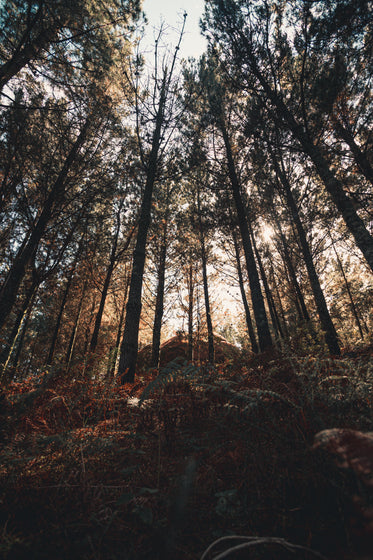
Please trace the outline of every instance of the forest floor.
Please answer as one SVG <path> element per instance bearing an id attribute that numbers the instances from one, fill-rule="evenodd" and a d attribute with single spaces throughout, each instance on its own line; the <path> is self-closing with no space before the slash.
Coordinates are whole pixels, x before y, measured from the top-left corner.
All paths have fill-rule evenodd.
<path id="1" fill-rule="evenodd" d="M 117 386 L 113 383 L 77 378 L 64 379 L 62 371 L 8 385 L 1 398 L 0 513 L 0 557 L 5 559 L 180 560 L 199 560 L 210 543 L 220 540 L 203 558 L 298 559 L 324 558 L 343 560 L 372 558 L 373 540 L 373 350 L 372 346 L 338 358 L 283 356 L 250 357 L 211 369 L 172 363 L 157 376 L 155 370 L 137 378 L 135 385 Z"/>

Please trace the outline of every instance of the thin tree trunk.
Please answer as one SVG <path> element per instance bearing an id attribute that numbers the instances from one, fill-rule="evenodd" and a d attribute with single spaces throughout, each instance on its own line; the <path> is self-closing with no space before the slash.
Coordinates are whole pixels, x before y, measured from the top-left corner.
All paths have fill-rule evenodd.
<path id="1" fill-rule="evenodd" d="M 293 135 L 300 143 L 306 155 L 310 158 L 314 165 L 318 174 L 323 182 L 325 187 L 341 214 L 347 227 L 353 236 L 357 245 L 363 254 L 372 270 L 373 270 L 373 239 L 366 227 L 363 221 L 358 215 L 355 209 L 352 201 L 345 192 L 342 184 L 333 173 L 319 146 L 312 142 L 305 130 L 297 121 L 286 105 L 282 97 L 272 88 L 263 75 L 258 66 L 250 45 L 247 38 L 241 34 L 243 41 L 246 45 L 250 61 L 251 70 L 260 83 L 265 93 L 277 109 L 279 117 L 285 122 Z"/>
<path id="2" fill-rule="evenodd" d="M 310 316 L 305 303 L 304 297 L 299 284 L 295 271 L 291 256 L 288 249 L 287 242 L 282 230 L 281 225 L 276 215 L 274 215 L 277 228 L 280 235 L 283 251 L 284 263 L 288 271 L 290 277 L 291 283 L 295 291 L 296 301 L 299 305 L 297 306 L 300 319 L 304 319 L 306 322 L 310 322 Z"/>
<path id="3" fill-rule="evenodd" d="M 161 331 L 164 308 L 165 273 L 166 267 L 167 243 L 167 215 L 164 223 L 162 241 L 160 251 L 160 259 L 158 265 L 158 275 L 157 282 L 156 303 L 153 327 L 152 346 L 151 367 L 155 368 L 159 367 Z"/>
<path id="4" fill-rule="evenodd" d="M 71 286 L 73 280 L 76 267 L 80 253 L 80 246 L 72 267 L 68 276 L 68 277 L 60 307 L 53 334 L 49 352 L 47 360 L 45 365 L 51 365 L 53 361 L 54 354 L 57 342 L 59 332 L 66 303 Z"/>
<path id="5" fill-rule="evenodd" d="M 338 253 L 336 249 L 334 240 L 329 230 L 329 237 L 330 237 L 334 253 L 336 257 L 346 288 L 350 302 L 352 312 L 354 317 L 357 324 L 361 339 L 364 340 L 364 335 L 362 327 L 358 313 L 352 294 L 348 280 L 344 271 L 344 269 Z"/>
<path id="6" fill-rule="evenodd" d="M 123 304 L 121 310 L 117 331 L 116 343 L 115 345 L 114 352 L 112 360 L 112 365 L 110 371 L 110 376 L 113 378 L 115 374 L 115 370 L 118 353 L 121 339 L 122 329 L 124 321 L 128 289 L 129 287 L 129 278 L 127 278 L 123 298 Z"/>
<path id="7" fill-rule="evenodd" d="M 70 337 L 65 359 L 65 363 L 67 364 L 67 371 L 69 371 L 72 358 L 74 350 L 78 328 L 84 300 L 87 286 L 87 281 L 85 281 L 82 290 L 81 297 L 79 302 L 77 315 L 75 321 L 74 327 Z"/>
<path id="8" fill-rule="evenodd" d="M 278 285 L 276 279 L 273 263 L 269 254 L 265 255 L 267 256 L 270 266 L 270 270 L 273 284 L 277 298 L 282 320 L 283 326 L 283 328 L 287 337 L 289 336 L 286 319 L 281 297 L 279 291 Z"/>
<path id="9" fill-rule="evenodd" d="M 237 238 L 236 233 L 233 226 L 232 229 L 232 236 L 234 244 L 237 271 L 240 290 L 245 313 L 246 323 L 253 353 L 258 353 L 259 349 L 255 335 L 252 321 L 251 314 L 246 295 L 241 264 L 239 247 Z"/>
<path id="10" fill-rule="evenodd" d="M 92 302 L 89 313 L 89 318 L 86 325 L 85 332 L 85 336 L 83 352 L 82 353 L 87 361 L 88 357 L 88 353 L 89 345 L 91 337 L 91 326 L 94 321 L 95 312 L 96 306 L 96 292 L 94 292 L 93 295 Z"/>
<path id="11" fill-rule="evenodd" d="M 2 353 L 1 358 L 0 367 L 2 367 L 1 376 L 1 380 L 2 380 L 10 363 L 12 355 L 17 346 L 17 349 L 13 363 L 13 367 L 17 366 L 29 318 L 30 317 L 35 300 L 38 286 L 38 282 L 33 282 L 27 293 L 21 309 L 17 317 L 10 336 L 9 343 Z"/>
<path id="12" fill-rule="evenodd" d="M 320 321 L 322 328 L 325 333 L 325 340 L 331 354 L 340 355 L 340 349 L 337 334 L 331 318 L 313 261 L 311 251 L 307 239 L 291 189 L 289 182 L 285 173 L 280 167 L 275 159 L 273 159 L 277 175 L 280 180 L 283 187 L 288 206 L 294 223 L 296 227 L 306 266 Z"/>
<path id="13" fill-rule="evenodd" d="M 196 346 L 195 344 L 196 351 L 194 355 L 196 363 L 200 365 L 201 353 L 201 324 L 200 301 L 200 296 L 199 287 L 197 284 L 196 289 L 196 322 L 197 320 Z"/>
<path id="14" fill-rule="evenodd" d="M 97 346 L 99 333 L 100 329 L 108 291 L 112 276 L 118 256 L 117 251 L 120 229 L 120 213 L 123 205 L 123 201 L 118 209 L 117 220 L 117 224 L 113 241 L 108 268 L 107 269 L 104 283 L 101 295 L 99 307 L 96 315 L 94 328 L 91 339 L 90 346 L 90 353 L 94 353 Z M 135 228 L 132 228 L 126 240 L 125 246 L 121 252 L 122 253 L 128 248 L 134 232 Z"/>
<path id="15" fill-rule="evenodd" d="M 37 287 L 37 281 L 32 281 L 32 282 L 27 290 L 20 310 L 17 315 L 10 334 L 6 343 L 0 355 L 0 367 L 7 362 L 9 357 L 15 346 L 16 340 L 19 336 L 21 323 L 23 322 L 29 305 L 35 291 Z"/>
<path id="16" fill-rule="evenodd" d="M 202 221 L 200 195 L 200 187 L 198 184 L 197 195 L 197 206 L 199 230 L 200 238 L 203 284 L 207 326 L 208 336 L 208 363 L 212 365 L 214 364 L 214 355 L 215 351 L 214 347 L 213 328 L 212 324 L 210 303 L 208 286 L 207 265 L 207 261 L 205 239 Z"/>
<path id="17" fill-rule="evenodd" d="M 126 317 L 119 366 L 119 375 L 121 379 L 121 383 L 134 383 L 135 372 L 138 350 L 138 343 L 139 327 L 142 304 L 142 290 L 146 251 L 147 236 L 150 224 L 152 199 L 153 189 L 156 177 L 158 155 L 160 144 L 166 98 L 166 74 L 163 80 L 160 100 L 156 118 L 155 128 L 152 140 L 152 146 L 147 169 L 146 180 L 141 208 L 135 249 L 133 254 L 132 271 L 130 287 L 126 313 Z"/>
<path id="18" fill-rule="evenodd" d="M 352 154 L 353 154 L 355 161 L 359 168 L 362 173 L 369 182 L 373 185 L 373 169 L 367 157 L 366 153 L 362 151 L 355 141 L 354 137 L 350 130 L 337 120 L 334 120 L 333 123 L 335 130 L 337 133 L 349 147 Z"/>
<path id="19" fill-rule="evenodd" d="M 111 254 L 109 266 L 108 266 L 102 291 L 98 310 L 96 314 L 93 332 L 92 333 L 89 350 L 91 354 L 94 354 L 97 346 L 99 333 L 101 326 L 102 318 L 104 310 L 109 287 L 114 269 L 116 260 L 115 255 Z"/>
<path id="20" fill-rule="evenodd" d="M 18 365 L 23 347 L 23 345 L 29 322 L 33 308 L 34 303 L 36 298 L 37 289 L 35 289 L 34 293 L 29 303 L 28 307 L 26 311 L 25 317 L 22 323 L 20 332 L 17 343 L 17 348 L 12 364 L 13 368 L 16 369 Z M 36 345 L 36 339 L 35 342 Z"/>
<path id="21" fill-rule="evenodd" d="M 226 151 L 229 176 L 238 219 L 245 257 L 250 287 L 254 315 L 257 328 L 260 350 L 263 351 L 269 348 L 273 345 L 268 323 L 264 302 L 254 255 L 249 232 L 246 214 L 240 190 L 240 186 L 234 163 L 231 146 L 225 124 L 221 118 L 219 126 L 222 133 Z"/>
<path id="22" fill-rule="evenodd" d="M 261 257 L 257 248 L 254 235 L 251 227 L 249 227 L 250 232 L 253 246 L 256 258 L 259 268 L 261 277 L 265 292 L 272 323 L 275 333 L 276 337 L 279 338 L 279 337 L 283 338 L 283 334 L 280 323 L 279 323 L 277 311 L 275 307 L 274 302 L 268 282 L 267 277 L 262 261 Z"/>
<path id="23" fill-rule="evenodd" d="M 51 218 L 53 208 L 55 204 L 61 197 L 64 191 L 67 179 L 68 173 L 77 156 L 79 151 L 85 140 L 88 126 L 88 118 L 78 137 L 74 143 L 52 188 L 45 202 L 41 213 L 26 243 L 22 245 L 14 261 L 0 292 L 0 328 L 3 326 L 12 309 L 16 299 L 21 282 L 24 277 L 26 268 L 36 250 L 48 224 Z"/>
<path id="24" fill-rule="evenodd" d="M 37 336 L 35 336 L 34 339 L 33 343 L 30 350 L 29 350 L 27 354 L 29 359 L 26 368 L 23 372 L 23 378 L 27 378 L 33 364 L 36 352 L 37 343 L 38 341 Z M 27 323 L 31 313 L 31 312 L 30 312 L 27 317 L 26 319 Z"/>
<path id="25" fill-rule="evenodd" d="M 109 264 L 107 269 L 98 311 L 96 315 L 94 328 L 90 344 L 90 353 L 94 353 L 96 349 L 104 310 L 109 287 L 114 269 L 118 258 L 117 251 L 120 229 L 120 212 L 124 202 L 123 200 L 118 210 L 117 221 L 117 227 L 116 229 L 112 247 Z M 134 226 L 129 233 L 124 245 L 119 254 L 123 254 L 128 248 L 132 239 L 136 226 Z"/>
<path id="26" fill-rule="evenodd" d="M 194 285 L 193 268 L 193 264 L 191 260 L 190 261 L 188 273 L 188 347 L 187 356 L 189 362 L 193 360 L 194 341 L 193 330 L 194 325 L 193 324 L 194 297 Z"/>

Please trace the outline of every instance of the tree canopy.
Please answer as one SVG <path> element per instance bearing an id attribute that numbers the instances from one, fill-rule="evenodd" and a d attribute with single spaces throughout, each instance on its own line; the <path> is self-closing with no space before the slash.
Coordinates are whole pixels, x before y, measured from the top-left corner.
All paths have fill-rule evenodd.
<path id="1" fill-rule="evenodd" d="M 193 358 L 193 345 L 206 335 L 210 346 L 209 362 L 214 363 L 214 334 L 230 333 L 231 342 L 252 353 L 303 349 L 311 340 L 314 350 L 340 355 L 341 349 L 369 336 L 372 318 L 372 174 L 370 118 L 372 114 L 371 77 L 371 2 L 306 2 L 207 0 L 201 26 L 209 47 L 199 60 L 182 60 L 183 26 L 173 45 L 166 45 L 162 26 L 154 43 L 153 68 L 142 45 L 141 5 L 134 1 L 16 1 L 1 5 L 0 60 L 1 97 L 1 262 L 0 323 L 3 334 L 2 364 L 4 381 L 22 374 L 22 363 L 34 343 L 36 349 L 24 372 L 65 363 L 66 357 L 74 358 L 89 374 L 113 372 L 122 382 L 135 380 L 138 349 L 151 343 L 153 367 L 157 367 L 162 340 L 176 332 L 187 333 L 189 359 Z"/>

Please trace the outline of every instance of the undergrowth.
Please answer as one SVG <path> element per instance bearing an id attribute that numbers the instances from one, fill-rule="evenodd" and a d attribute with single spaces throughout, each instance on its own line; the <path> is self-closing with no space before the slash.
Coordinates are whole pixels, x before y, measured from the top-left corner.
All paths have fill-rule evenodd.
<path id="1" fill-rule="evenodd" d="M 0 534 L 0 557 L 6 559 L 66 559 L 123 560 L 192 559 L 207 558 L 311 558 L 348 559 L 368 557 L 373 529 L 372 498 L 373 453 L 355 453 L 353 461 L 337 459 L 337 448 L 314 445 L 317 433 L 329 429 L 350 430 L 349 434 L 372 432 L 373 364 L 371 351 L 366 349 L 355 356 L 340 359 L 291 356 L 258 358 L 239 367 L 229 364 L 216 368 L 173 362 L 159 372 L 151 371 L 134 385 L 118 386 L 102 381 L 64 379 L 63 373 L 9 384 L 1 399 Z M 363 478 L 359 465 L 365 469 Z"/>

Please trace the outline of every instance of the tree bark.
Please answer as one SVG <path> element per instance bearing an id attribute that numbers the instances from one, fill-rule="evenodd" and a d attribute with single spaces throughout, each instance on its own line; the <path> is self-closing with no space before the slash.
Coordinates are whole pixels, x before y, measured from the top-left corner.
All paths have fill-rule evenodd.
<path id="1" fill-rule="evenodd" d="M 246 262 L 251 294 L 254 315 L 257 328 L 260 350 L 263 351 L 273 346 L 272 340 L 270 332 L 262 293 L 249 232 L 246 214 L 240 190 L 240 186 L 234 163 L 231 145 L 225 125 L 221 117 L 219 124 L 220 129 L 222 133 L 227 157 L 227 162 L 232 191 L 236 209 Z"/>
<path id="2" fill-rule="evenodd" d="M 318 174 L 323 182 L 326 189 L 337 207 L 343 218 L 347 227 L 353 236 L 357 245 L 363 254 L 372 270 L 373 270 L 373 238 L 370 234 L 363 221 L 358 215 L 355 209 L 352 201 L 345 192 L 342 183 L 336 178 L 322 152 L 320 147 L 312 141 L 302 126 L 296 120 L 294 116 L 285 103 L 283 99 L 269 84 L 257 65 L 256 59 L 248 40 L 242 33 L 241 36 L 247 48 L 247 52 L 252 72 L 261 85 L 266 95 L 276 108 L 279 116 L 282 121 L 286 123 L 293 136 L 299 141 L 305 154 L 310 158 L 314 165 Z"/>
<path id="3" fill-rule="evenodd" d="M 350 285 L 347 278 L 341 261 L 338 253 L 336 249 L 334 240 L 329 230 L 329 237 L 330 237 L 334 253 L 336 257 L 338 265 L 340 269 L 346 288 L 347 292 L 350 302 L 352 312 L 359 330 L 360 337 L 363 341 L 364 335 L 363 331 L 357 308 L 354 301 L 351 290 Z"/>
<path id="4" fill-rule="evenodd" d="M 273 263 L 268 253 L 267 255 L 266 255 L 270 265 L 270 270 L 272 279 L 272 283 L 274 287 L 277 298 L 278 303 L 280 310 L 281 317 L 283 326 L 283 330 L 287 338 L 289 335 L 289 331 L 288 331 L 286 319 L 281 297 L 280 295 L 275 273 Z"/>
<path id="5" fill-rule="evenodd" d="M 115 370 L 118 353 L 119 348 L 121 339 L 122 329 L 124 321 L 126 305 L 127 295 L 128 290 L 129 286 L 129 278 L 127 278 L 126 281 L 124 293 L 123 298 L 123 304 L 121 310 L 119 321 L 117 329 L 117 333 L 116 342 L 113 354 L 111 367 L 110 370 L 110 376 L 113 378 L 115 374 Z"/>
<path id="6" fill-rule="evenodd" d="M 99 333 L 100 329 L 108 291 L 115 265 L 115 254 L 112 252 L 110 256 L 110 261 L 106 271 L 105 279 L 102 291 L 98 310 L 96 314 L 93 332 L 91 338 L 89 351 L 93 354 L 95 351 L 97 346 Z"/>
<path id="7" fill-rule="evenodd" d="M 93 355 L 96 349 L 104 310 L 107 296 L 113 272 L 118 258 L 117 251 L 120 229 L 120 212 L 122 208 L 122 204 L 118 211 L 117 220 L 117 224 L 115 232 L 108 266 L 102 291 L 98 310 L 96 315 L 95 322 L 90 344 L 90 351 Z M 128 247 L 134 233 L 135 227 L 133 227 L 130 232 L 125 243 L 125 245 L 121 251 L 122 254 Z"/>
<path id="8" fill-rule="evenodd" d="M 161 134 L 164 118 L 164 111 L 166 99 L 166 74 L 163 79 L 161 95 L 157 112 L 155 127 L 152 140 L 152 147 L 147 168 L 146 180 L 141 208 L 135 249 L 133 254 L 132 271 L 129 295 L 126 310 L 126 317 L 118 373 L 122 383 L 134 383 L 135 372 L 138 350 L 138 343 L 139 327 L 142 304 L 141 300 L 144 268 L 145 264 L 147 236 L 150 224 L 152 199 L 153 189 L 156 177 L 158 155 L 161 138 Z"/>
<path id="9" fill-rule="evenodd" d="M 336 119 L 332 121 L 337 135 L 348 145 L 356 163 L 362 173 L 369 182 L 373 185 L 373 169 L 369 161 L 365 152 L 363 152 L 356 142 L 354 137 L 350 130 L 340 122 Z"/>
<path id="10" fill-rule="evenodd" d="M 205 239 L 201 212 L 200 189 L 200 185 L 197 186 L 197 207 L 199 231 L 201 251 L 201 257 L 203 281 L 204 296 L 206 315 L 206 319 L 208 335 L 208 363 L 212 365 L 214 364 L 214 356 L 215 352 L 214 345 L 213 330 L 208 286 L 207 265 L 207 260 Z"/>
<path id="11" fill-rule="evenodd" d="M 194 299 L 194 286 L 193 265 L 190 255 L 190 260 L 188 272 L 188 344 L 187 357 L 190 362 L 193 360 L 194 340 L 193 330 L 194 326 L 193 321 Z"/>
<path id="12" fill-rule="evenodd" d="M 251 227 L 248 228 L 250 232 L 255 255 L 259 268 L 266 297 L 269 310 L 274 331 L 277 338 L 283 338 L 283 334 L 279 320 L 277 310 L 276 310 L 273 298 L 268 282 L 266 273 L 263 264 L 261 257 L 257 248 L 254 235 Z"/>
<path id="13" fill-rule="evenodd" d="M 152 346 L 151 367 L 159 368 L 161 331 L 164 308 L 165 273 L 166 269 L 167 241 L 167 217 L 165 218 L 163 229 L 163 233 L 160 251 L 160 257 L 158 265 L 158 271 L 155 314 L 154 319 L 153 327 Z"/>
<path id="14" fill-rule="evenodd" d="M 47 360 L 45 365 L 51 365 L 53 361 L 54 354 L 57 342 L 59 332 L 65 307 L 72 282 L 74 277 L 75 271 L 79 258 L 82 245 L 79 246 L 79 247 L 68 277 L 62 299 L 51 342 L 50 348 Z"/>
<path id="15" fill-rule="evenodd" d="M 0 328 L 3 326 L 11 311 L 15 302 L 21 282 L 24 277 L 26 268 L 37 248 L 51 218 L 54 205 L 62 196 L 65 188 L 68 174 L 71 167 L 77 156 L 79 151 L 85 140 L 88 126 L 88 118 L 71 149 L 57 178 L 45 202 L 39 217 L 26 242 L 22 244 L 2 287 L 0 293 Z"/>
<path id="16" fill-rule="evenodd" d="M 237 237 L 233 226 L 232 228 L 232 234 L 234 245 L 238 278 L 241 295 L 245 313 L 246 323 L 253 353 L 258 353 L 259 349 L 255 335 L 252 321 L 251 314 L 246 295 L 241 264 L 239 247 Z"/>
<path id="17" fill-rule="evenodd" d="M 300 218 L 298 209 L 294 199 L 288 179 L 285 173 L 280 167 L 275 157 L 273 160 L 277 176 L 280 179 L 291 215 L 297 231 L 301 247 L 317 309 L 320 322 L 325 334 L 325 340 L 331 354 L 340 355 L 340 349 L 337 334 L 331 318 L 314 264 L 311 252 L 303 226 Z"/>
<path id="18" fill-rule="evenodd" d="M 287 242 L 282 230 L 281 225 L 277 217 L 273 214 L 278 231 L 280 236 L 283 252 L 284 263 L 288 271 L 291 283 L 295 291 L 295 295 L 299 317 L 309 323 L 310 321 L 310 316 L 305 303 L 304 297 L 302 292 L 297 278 L 292 260 L 288 247 Z"/>
<path id="19" fill-rule="evenodd" d="M 87 281 L 85 281 L 82 290 L 81 296 L 79 302 L 78 309 L 76 317 L 75 322 L 70 338 L 65 358 L 65 362 L 67 365 L 67 371 L 69 371 L 72 358 L 74 350 L 77 333 L 81 314 L 87 286 Z"/>
<path id="20" fill-rule="evenodd" d="M 1 379 L 3 379 L 11 359 L 13 352 L 17 346 L 17 349 L 13 364 L 14 368 L 17 365 L 29 317 L 31 313 L 39 284 L 36 280 L 33 280 L 26 294 L 22 307 L 19 312 L 14 323 L 11 334 L 9 338 L 8 343 L 1 353 L 0 362 L 0 367 L 2 368 L 1 375 Z"/>
<path id="21" fill-rule="evenodd" d="M 37 289 L 35 289 L 34 293 L 33 293 L 26 311 L 24 319 L 21 325 L 20 332 L 18 336 L 18 340 L 16 341 L 17 345 L 17 349 L 13 359 L 12 364 L 15 371 L 17 367 L 20 359 L 20 358 L 23 347 L 23 345 L 29 322 L 35 300 L 36 299 Z"/>

